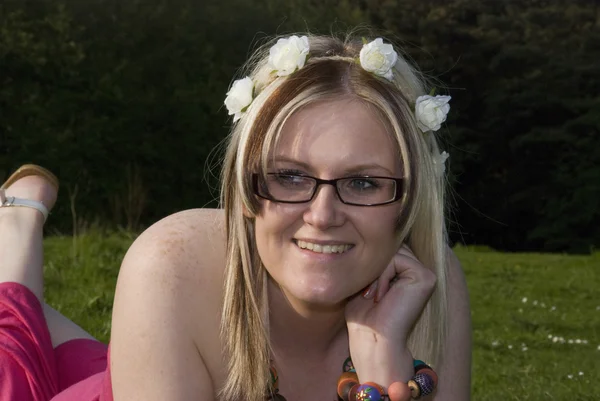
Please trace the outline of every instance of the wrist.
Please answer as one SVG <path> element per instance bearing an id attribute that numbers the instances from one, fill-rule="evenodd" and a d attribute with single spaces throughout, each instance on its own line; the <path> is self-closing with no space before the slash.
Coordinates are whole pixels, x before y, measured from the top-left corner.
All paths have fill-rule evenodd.
<path id="1" fill-rule="evenodd" d="M 377 383 L 386 390 L 391 383 L 400 381 L 405 383 L 409 381 L 414 375 L 413 357 L 409 349 L 405 347 L 388 347 L 378 343 L 381 346 L 366 347 L 362 347 L 360 351 L 355 352 L 351 349 L 351 355 L 360 383 L 370 382 Z"/>

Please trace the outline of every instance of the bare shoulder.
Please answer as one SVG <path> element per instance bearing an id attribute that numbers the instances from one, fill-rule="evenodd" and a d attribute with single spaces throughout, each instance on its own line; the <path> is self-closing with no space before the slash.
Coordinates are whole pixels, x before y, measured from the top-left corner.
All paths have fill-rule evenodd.
<path id="1" fill-rule="evenodd" d="M 177 213 L 158 222 L 144 232 L 129 249 L 120 270 L 115 297 L 111 338 L 111 366 L 116 399 L 191 399 L 194 394 L 214 394 L 222 369 L 219 340 L 221 292 L 224 266 L 225 235 L 223 211 L 211 209 L 197 209 Z"/>
<path id="2" fill-rule="evenodd" d="M 224 212 L 219 209 L 192 209 L 173 214 L 159 221 L 145 231 L 135 242 L 129 251 L 127 256 L 132 258 L 147 257 L 157 258 L 166 263 L 165 267 L 177 270 L 172 273 L 193 275 L 207 273 L 203 267 L 211 266 L 210 262 L 216 259 L 223 260 L 225 244 Z"/>

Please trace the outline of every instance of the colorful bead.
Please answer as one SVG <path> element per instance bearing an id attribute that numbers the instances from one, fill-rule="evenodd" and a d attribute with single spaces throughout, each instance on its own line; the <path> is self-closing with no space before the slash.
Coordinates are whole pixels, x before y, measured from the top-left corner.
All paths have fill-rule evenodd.
<path id="1" fill-rule="evenodd" d="M 393 382 L 388 388 L 388 396 L 391 401 L 410 401 L 411 396 L 411 392 L 407 384 L 400 382 Z"/>
<path id="2" fill-rule="evenodd" d="M 432 369 L 428 368 L 427 369 L 423 369 L 418 372 L 418 373 L 425 374 L 430 376 L 434 383 L 434 387 L 437 387 L 438 379 L 438 377 L 436 373 Z"/>
<path id="3" fill-rule="evenodd" d="M 413 367 L 416 369 L 419 365 L 423 365 L 427 366 L 422 360 L 414 359 L 413 360 Z"/>
<path id="4" fill-rule="evenodd" d="M 348 397 L 347 400 L 345 398 L 344 401 L 355 401 L 356 401 L 357 397 L 357 391 L 360 386 L 361 385 L 357 383 L 351 387 L 348 393 Z"/>
<path id="5" fill-rule="evenodd" d="M 366 383 L 362 384 L 357 388 L 356 401 L 381 401 L 383 398 L 383 390 L 380 386 L 376 384 L 371 382 Z"/>
<path id="6" fill-rule="evenodd" d="M 272 364 L 270 366 L 270 370 L 271 388 L 272 386 L 274 392 L 277 392 L 278 388 L 278 374 L 276 370 Z"/>
<path id="7" fill-rule="evenodd" d="M 340 398 L 345 401 L 351 400 L 349 396 L 350 389 L 354 386 L 358 384 L 358 378 L 356 372 L 344 372 L 338 380 L 337 385 L 337 393 Z"/>
<path id="8" fill-rule="evenodd" d="M 411 392 L 411 398 L 415 399 L 419 399 L 421 395 L 421 390 L 418 384 L 413 380 L 409 380 L 407 384 Z"/>
<path id="9" fill-rule="evenodd" d="M 421 396 L 426 396 L 432 393 L 435 389 L 435 384 L 432 378 L 429 374 L 417 373 L 412 379 L 418 384 L 421 391 Z"/>
<path id="10" fill-rule="evenodd" d="M 353 363 L 351 357 L 348 357 L 345 361 L 343 365 L 343 372 L 355 372 L 355 367 L 354 369 Z"/>

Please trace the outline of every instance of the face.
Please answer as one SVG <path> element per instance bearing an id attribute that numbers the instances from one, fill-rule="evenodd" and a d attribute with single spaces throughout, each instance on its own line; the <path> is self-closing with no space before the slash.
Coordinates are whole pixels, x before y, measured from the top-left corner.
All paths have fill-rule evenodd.
<path id="1" fill-rule="evenodd" d="M 255 223 L 257 245 L 260 256 L 274 283 L 278 285 L 290 301 L 311 304 L 337 304 L 363 289 L 378 277 L 400 246 L 396 236 L 396 224 L 400 211 L 400 201 L 385 205 L 365 207 L 344 204 L 338 199 L 334 186 L 321 184 L 311 202 L 296 204 L 279 203 L 261 199 L 261 208 Z M 304 107 L 289 118 L 282 130 L 280 139 L 270 158 L 268 171 L 311 176 L 322 179 L 333 179 L 351 176 L 370 176 L 402 177 L 401 162 L 397 144 L 380 120 L 379 116 L 364 103 L 357 100 L 341 100 L 333 102 L 320 103 Z"/>

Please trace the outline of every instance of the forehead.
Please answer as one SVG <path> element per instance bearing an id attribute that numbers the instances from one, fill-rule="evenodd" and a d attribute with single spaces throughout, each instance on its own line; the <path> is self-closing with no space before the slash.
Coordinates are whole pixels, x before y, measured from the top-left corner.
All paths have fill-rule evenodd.
<path id="1" fill-rule="evenodd" d="M 341 174 L 349 171 L 360 170 L 365 166 L 372 166 L 364 171 L 371 174 L 400 175 L 401 163 L 399 145 L 385 123 L 381 114 L 374 110 L 374 106 L 356 99 L 316 102 L 297 111 L 287 120 L 282 129 L 277 142 L 271 154 L 275 161 L 294 161 L 324 174 Z"/>

